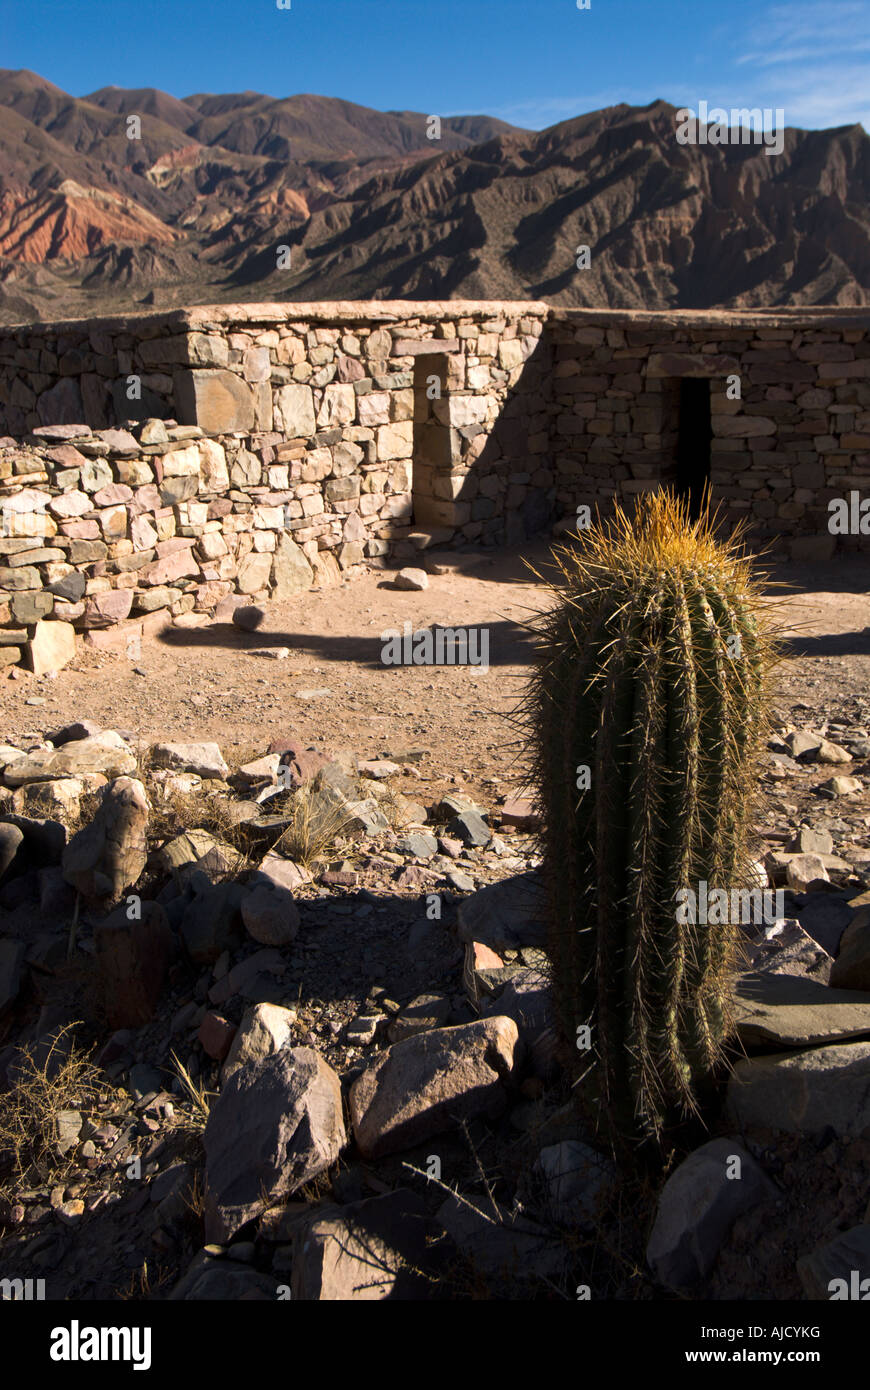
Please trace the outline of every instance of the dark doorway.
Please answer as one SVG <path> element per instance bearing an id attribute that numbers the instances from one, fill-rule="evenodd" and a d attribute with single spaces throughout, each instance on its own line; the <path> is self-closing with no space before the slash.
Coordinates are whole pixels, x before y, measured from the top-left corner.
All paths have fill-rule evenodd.
<path id="1" fill-rule="evenodd" d="M 675 484 L 678 495 L 688 499 L 690 516 L 695 519 L 700 513 L 705 491 L 709 486 L 711 462 L 711 442 L 712 438 L 710 381 L 703 378 L 682 378 L 679 383 L 679 414 Z"/>

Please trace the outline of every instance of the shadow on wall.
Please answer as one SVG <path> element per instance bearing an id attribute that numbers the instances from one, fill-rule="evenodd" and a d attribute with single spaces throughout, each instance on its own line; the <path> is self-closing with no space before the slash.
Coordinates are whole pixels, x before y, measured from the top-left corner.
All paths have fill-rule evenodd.
<path id="1" fill-rule="evenodd" d="M 414 367 L 414 423 L 412 501 L 414 527 L 430 530 L 464 530 L 468 539 L 487 545 L 514 545 L 549 529 L 557 511 L 555 466 L 550 450 L 548 395 L 553 358 L 546 331 L 539 337 L 508 339 L 499 346 L 505 381 L 514 366 L 522 370 L 494 417 L 490 369 L 458 353 L 437 352 L 418 355 Z"/>

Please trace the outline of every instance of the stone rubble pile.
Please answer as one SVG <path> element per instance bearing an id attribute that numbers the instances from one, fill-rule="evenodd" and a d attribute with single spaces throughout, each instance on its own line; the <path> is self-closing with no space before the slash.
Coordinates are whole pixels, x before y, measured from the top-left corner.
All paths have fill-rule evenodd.
<path id="1" fill-rule="evenodd" d="M 61 1020 L 49 989 L 73 949 L 99 983 L 107 1012 L 97 1061 L 117 1094 L 94 1109 L 69 1107 L 58 1119 L 58 1143 L 83 1174 L 0 1204 L 0 1218 L 39 1271 L 70 1259 L 66 1233 L 123 1218 L 132 1253 L 173 1254 L 177 1277 L 161 1293 L 174 1299 L 276 1298 L 279 1287 L 304 1300 L 429 1298 L 471 1269 L 501 1291 L 577 1284 L 572 1251 L 617 1209 L 621 1173 L 562 1097 L 536 857 L 523 832 L 537 820 L 533 800 L 520 789 L 491 811 L 457 792 L 423 805 L 419 768 L 411 752 L 362 762 L 350 750 L 314 748 L 288 737 L 233 771 L 215 743 L 162 743 L 137 751 L 119 732 L 80 725 L 54 732 L 35 747 L 0 746 L 0 1025 L 0 1101 L 22 1074 L 24 1046 L 47 1052 Z M 870 1128 L 870 868 L 869 817 L 803 817 L 784 801 L 757 830 L 778 846 L 759 861 L 759 884 L 784 891 L 785 916 L 746 926 L 735 997 L 738 1048 L 716 1134 L 676 1166 L 662 1189 L 647 1237 L 648 1277 L 662 1288 L 695 1295 L 709 1288 L 735 1230 L 784 1219 L 790 1194 L 780 1181 L 779 1144 L 835 1142 L 856 1155 Z M 863 725 L 832 724 L 817 732 L 781 725 L 768 756 L 794 782 L 870 757 Z M 828 1284 L 850 1260 L 870 1258 L 867 1226 L 857 1219 L 848 1231 L 827 1228 L 796 1251 L 792 1272 L 808 1298 L 829 1297 Z M 507 1176 L 518 1143 L 524 1161 L 495 1198 L 457 1183 L 456 1153 L 466 1134 L 495 1143 Z M 342 969 L 377 979 L 372 943 L 384 936 L 409 984 L 402 1000 L 380 985 L 337 998 Z M 184 1056 L 188 1081 L 211 1093 L 201 1159 L 186 1146 L 177 1120 L 190 1091 L 169 1059 Z M 296 809 L 305 803 L 307 826 L 328 826 L 323 848 L 308 863 L 286 852 Z M 202 808 L 201 823 L 169 830 L 166 809 L 178 795 Z M 113 1177 L 137 1153 L 145 1160 L 145 1178 L 131 1191 Z M 294 982 L 304 967 L 318 984 L 304 995 Z M 413 914 L 390 926 L 389 903 L 407 906 Z M 190 1247 L 191 1209 L 201 1218 L 199 1246 Z"/>

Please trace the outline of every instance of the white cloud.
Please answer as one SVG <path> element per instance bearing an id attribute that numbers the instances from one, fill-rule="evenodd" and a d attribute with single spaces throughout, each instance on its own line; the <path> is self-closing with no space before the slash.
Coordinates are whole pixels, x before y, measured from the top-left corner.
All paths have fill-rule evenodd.
<path id="1" fill-rule="evenodd" d="M 574 96 L 542 96 L 496 107 L 490 113 L 517 125 L 536 130 L 602 108 L 623 103 L 642 106 L 660 97 L 679 107 L 696 107 L 703 98 L 710 108 L 783 108 L 785 125 L 808 128 L 848 126 L 860 121 L 870 133 L 870 0 L 807 0 L 793 5 L 774 4 L 758 11 L 757 20 L 737 35 L 732 27 L 718 26 L 714 33 L 718 62 L 714 79 L 699 76 L 688 85 L 684 76 L 674 81 L 656 75 L 653 92 L 635 87 L 609 88 Z"/>
<path id="2" fill-rule="evenodd" d="M 870 129 L 870 62 L 855 56 L 870 53 L 870 0 L 825 0 L 824 4 L 813 3 L 787 7 L 775 5 L 762 13 L 751 35 L 752 46 L 735 58 L 736 66 L 746 70 L 739 101 L 718 104 L 783 107 L 788 125 L 813 127 L 850 125 L 858 121 Z"/>

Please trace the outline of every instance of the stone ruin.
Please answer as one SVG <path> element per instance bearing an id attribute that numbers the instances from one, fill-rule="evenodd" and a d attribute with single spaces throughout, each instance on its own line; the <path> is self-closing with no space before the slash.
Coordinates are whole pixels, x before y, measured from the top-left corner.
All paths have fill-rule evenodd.
<path id="1" fill-rule="evenodd" d="M 593 512 L 668 483 L 697 504 L 708 486 L 726 525 L 747 520 L 759 541 L 772 539 L 794 559 L 825 559 L 860 539 L 830 533 L 828 503 L 870 487 L 870 313 L 859 308 L 657 312 L 554 309 L 541 302 L 379 302 L 235 305 L 0 328 L 0 662 L 53 670 L 70 658 L 79 632 L 89 645 L 132 651 L 141 636 L 168 623 L 225 618 L 235 606 L 335 583 L 358 566 L 405 563 L 430 546 L 509 545 L 574 529 L 581 506 Z"/>

